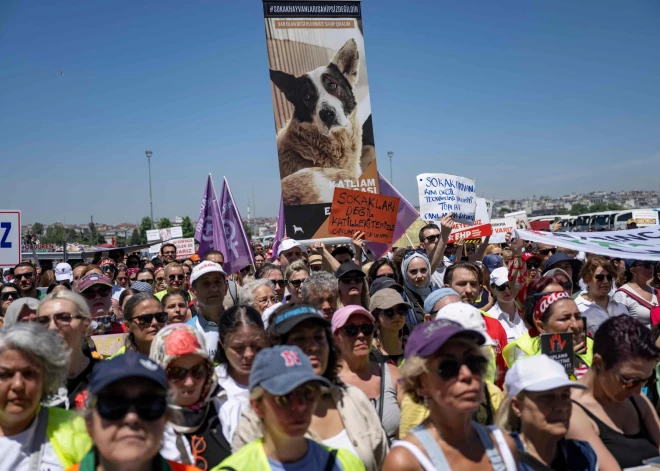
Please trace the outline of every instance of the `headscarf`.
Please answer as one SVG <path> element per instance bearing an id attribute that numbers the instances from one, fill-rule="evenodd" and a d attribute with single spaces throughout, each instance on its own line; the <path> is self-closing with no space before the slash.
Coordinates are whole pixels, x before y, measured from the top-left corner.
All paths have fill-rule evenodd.
<path id="1" fill-rule="evenodd" d="M 402 269 L 401 269 L 404 282 L 407 288 L 418 295 L 424 300 L 432 291 L 431 284 L 431 268 L 430 263 L 426 255 L 418 252 L 415 252 L 405 257 L 402 263 Z M 428 272 L 426 283 L 424 287 L 420 288 L 415 287 L 413 283 L 409 280 L 407 272 L 410 262 L 416 258 L 420 258 L 425 262 Z"/>
<path id="2" fill-rule="evenodd" d="M 211 400 L 220 393 L 217 377 L 212 360 L 209 356 L 204 335 L 193 326 L 181 323 L 166 326 L 159 331 L 152 343 L 149 357 L 167 371 L 168 366 L 176 359 L 186 355 L 196 355 L 202 357 L 207 362 L 208 370 L 208 377 L 197 403 L 187 407 L 175 405 L 169 407 L 182 411 L 184 420 L 182 424 L 172 423 L 173 428 L 180 433 L 193 433 L 205 422 Z"/>

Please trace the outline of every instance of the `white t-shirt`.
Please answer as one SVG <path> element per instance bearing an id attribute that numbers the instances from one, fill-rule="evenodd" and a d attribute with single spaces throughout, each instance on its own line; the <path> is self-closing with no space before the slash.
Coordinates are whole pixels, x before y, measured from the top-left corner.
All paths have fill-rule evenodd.
<path id="1" fill-rule="evenodd" d="M 431 278 L 431 286 L 437 288 L 444 288 L 444 274 L 448 267 L 452 265 L 452 262 L 446 257 L 444 257 L 442 262 L 436 270 L 432 273 Z"/>
<path id="2" fill-rule="evenodd" d="M 230 445 L 233 441 L 233 437 L 241 418 L 243 408 L 249 407 L 249 387 L 238 384 L 227 372 L 227 364 L 221 364 L 215 369 L 218 380 L 218 384 L 225 390 L 226 395 L 224 399 L 215 403 L 223 430 L 223 434 Z"/>
<path id="3" fill-rule="evenodd" d="M 26 430 L 16 435 L 4 437 L 0 437 L 0 471 L 29 471 L 30 459 L 30 451 L 36 438 L 35 436 L 37 425 L 39 418 L 36 418 Z M 41 457 L 40 471 L 60 471 L 64 469 L 57 456 L 51 444 L 46 440 L 43 453 Z M 40 414 L 41 421 L 46 416 L 45 409 L 41 409 L 45 412 Z"/>
<path id="4" fill-rule="evenodd" d="M 524 322 L 517 312 L 515 313 L 513 321 L 510 320 L 509 314 L 503 312 L 497 303 L 486 313 L 491 317 L 497 319 L 505 330 L 507 337 L 507 343 L 510 343 L 526 333 L 528 330 Z"/>
<path id="5" fill-rule="evenodd" d="M 613 300 L 624 305 L 628 310 L 629 314 L 650 328 L 651 326 L 650 309 L 644 306 L 624 292 L 618 291 L 613 295 Z M 641 297 L 628 283 L 620 288 L 622 288 L 632 293 L 641 298 Z M 652 306 L 658 306 L 658 299 L 654 290 L 651 303 Z"/>
<path id="6" fill-rule="evenodd" d="M 592 335 L 597 331 L 601 324 L 611 317 L 615 317 L 621 315 L 629 315 L 629 312 L 626 306 L 612 299 L 609 300 L 607 311 L 603 310 L 599 305 L 584 298 L 583 295 L 585 293 L 580 293 L 575 299 L 576 304 L 582 315 L 582 316 L 586 318 L 587 326 L 587 332 Z"/>
<path id="7" fill-rule="evenodd" d="M 215 322 L 209 321 L 200 314 L 189 320 L 186 324 L 193 326 L 201 333 L 204 335 L 208 352 L 211 359 L 214 359 L 218 348 L 219 339 L 218 326 Z"/>

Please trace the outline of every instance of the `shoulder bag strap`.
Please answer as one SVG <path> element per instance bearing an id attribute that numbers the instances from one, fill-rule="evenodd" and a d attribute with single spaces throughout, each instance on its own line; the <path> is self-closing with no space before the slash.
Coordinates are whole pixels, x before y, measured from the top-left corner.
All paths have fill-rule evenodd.
<path id="1" fill-rule="evenodd" d="M 385 373 L 386 363 L 380 363 L 381 374 L 380 383 L 379 407 L 378 414 L 382 425 L 384 401 L 385 377 Z"/>
<path id="2" fill-rule="evenodd" d="M 331 450 L 325 467 L 325 471 L 332 471 L 334 467 L 338 450 L 336 449 L 332 449 L 334 450 Z"/>
<path id="3" fill-rule="evenodd" d="M 29 461 L 29 471 L 40 471 L 42 458 L 44 453 L 45 446 L 48 440 L 46 434 L 47 434 L 48 416 L 47 407 L 42 406 L 40 411 L 36 418 L 37 422 L 34 435 L 32 439 L 31 450 Z"/>
<path id="4" fill-rule="evenodd" d="M 640 304 L 650 310 L 654 308 L 656 306 L 654 306 L 650 303 L 639 296 L 623 288 L 620 288 L 615 291 L 618 292 L 622 292 L 626 294 L 630 297 L 635 300 Z"/>

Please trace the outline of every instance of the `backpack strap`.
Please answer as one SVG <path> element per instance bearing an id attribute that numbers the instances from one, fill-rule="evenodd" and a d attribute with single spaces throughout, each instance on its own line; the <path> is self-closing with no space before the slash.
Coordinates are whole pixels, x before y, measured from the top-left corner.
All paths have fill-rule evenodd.
<path id="1" fill-rule="evenodd" d="M 334 450 L 331 450 L 325 467 L 325 471 L 332 471 L 334 467 L 338 450 L 336 449 L 332 449 Z"/>
<path id="2" fill-rule="evenodd" d="M 239 305 L 238 304 L 237 286 L 234 280 L 228 280 L 228 284 L 229 292 L 231 296 L 235 306 Z"/>

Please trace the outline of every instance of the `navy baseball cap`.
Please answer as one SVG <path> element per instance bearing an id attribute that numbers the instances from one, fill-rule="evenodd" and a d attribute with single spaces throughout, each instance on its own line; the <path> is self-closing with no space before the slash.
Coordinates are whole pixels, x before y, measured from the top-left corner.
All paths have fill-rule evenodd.
<path id="1" fill-rule="evenodd" d="M 503 259 L 499 255 L 493 254 L 489 254 L 484 257 L 482 261 L 483 265 L 485 265 L 491 272 L 495 269 L 503 266 Z"/>
<path id="2" fill-rule="evenodd" d="M 298 387 L 306 383 L 313 382 L 319 383 L 323 386 L 330 388 L 332 384 L 325 378 L 315 374 L 309 358 L 298 346 L 281 345 L 270 348 L 266 348 L 260 351 L 255 358 L 249 377 L 249 387 L 251 392 L 255 387 L 260 386 L 269 393 L 278 396 L 286 395 Z"/>
<path id="3" fill-rule="evenodd" d="M 116 382 L 128 378 L 142 378 L 151 380 L 160 386 L 163 390 L 168 390 L 168 384 L 165 372 L 160 366 L 145 355 L 132 351 L 128 351 L 109 360 L 99 362 L 95 365 L 90 379 L 89 390 L 92 394 L 98 394 L 107 387 Z"/>
<path id="4" fill-rule="evenodd" d="M 349 274 L 353 274 L 360 275 L 364 278 L 366 276 L 360 267 L 353 262 L 349 261 L 340 265 L 335 273 L 335 277 L 339 279 Z"/>
<path id="5" fill-rule="evenodd" d="M 372 296 L 377 292 L 383 289 L 388 288 L 393 289 L 397 291 L 401 294 L 403 294 L 404 290 L 402 286 L 396 283 L 394 279 L 384 276 L 377 278 L 370 285 L 370 296 Z"/>
<path id="6" fill-rule="evenodd" d="M 437 319 L 430 322 L 419 324 L 415 327 L 409 337 L 405 347 L 405 359 L 415 356 L 428 357 L 432 355 L 451 339 L 457 337 L 463 337 L 472 339 L 479 345 L 483 345 L 486 340 L 482 334 L 473 330 L 464 329 L 459 323 L 446 319 Z"/>
<path id="7" fill-rule="evenodd" d="M 329 327 L 330 323 L 325 317 L 325 316 L 312 306 L 301 304 L 296 306 L 294 303 L 288 310 L 283 310 L 279 312 L 271 317 L 269 326 L 276 332 L 280 334 L 287 334 L 299 324 L 307 320 L 311 319 L 325 326 Z"/>

